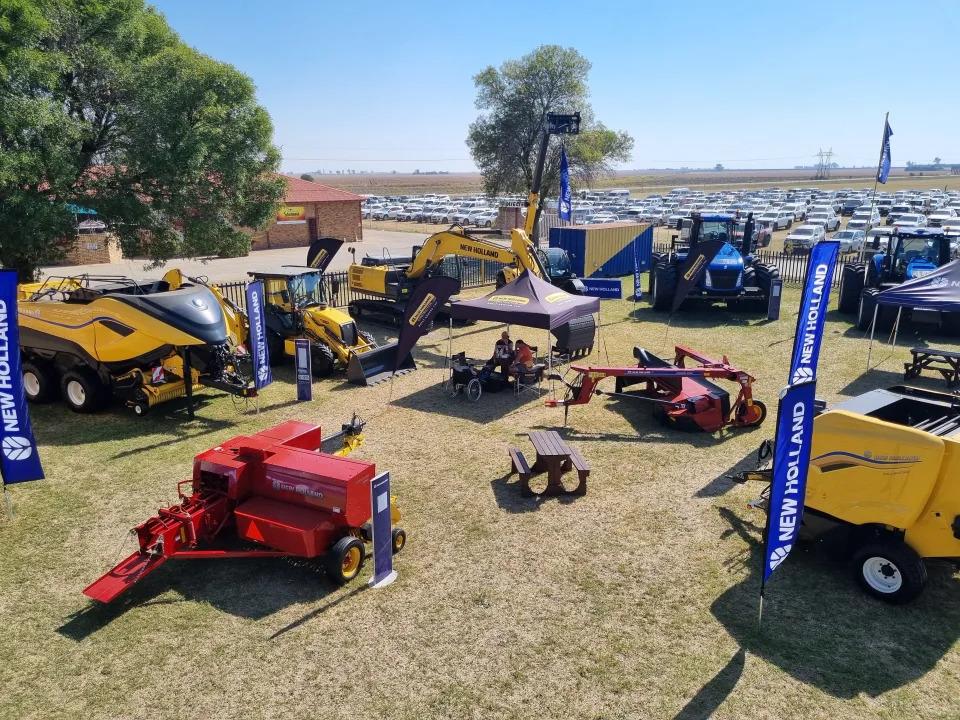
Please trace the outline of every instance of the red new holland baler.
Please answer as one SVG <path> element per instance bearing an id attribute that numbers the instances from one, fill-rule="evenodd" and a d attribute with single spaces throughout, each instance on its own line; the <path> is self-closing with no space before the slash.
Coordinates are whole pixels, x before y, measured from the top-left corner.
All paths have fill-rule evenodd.
<path id="1" fill-rule="evenodd" d="M 365 558 L 365 543 L 370 541 L 371 506 L 370 483 L 376 473 L 375 464 L 321 451 L 321 427 L 291 420 L 251 436 L 238 436 L 195 457 L 192 478 L 178 484 L 179 503 L 163 510 L 134 529 L 140 548 L 83 591 L 89 598 L 108 604 L 169 559 L 187 559 L 291 557 L 322 560 L 327 574 L 340 585 L 357 576 Z M 394 553 L 402 549 L 406 539 L 403 529 L 394 526 L 392 540 Z M 345 425 L 343 433 L 356 435 L 363 426 Z M 391 498 L 391 514 L 394 525 L 401 517 Z M 191 484 L 191 494 L 184 494 L 183 486 Z M 348 448 L 356 445 L 356 440 L 344 444 Z M 243 548 L 244 543 L 255 545 L 252 549 Z"/>

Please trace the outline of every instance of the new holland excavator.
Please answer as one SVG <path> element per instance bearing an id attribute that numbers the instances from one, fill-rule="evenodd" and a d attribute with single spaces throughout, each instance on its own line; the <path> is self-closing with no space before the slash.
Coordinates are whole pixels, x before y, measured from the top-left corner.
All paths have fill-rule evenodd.
<path id="1" fill-rule="evenodd" d="M 121 276 L 48 277 L 44 282 L 20 285 L 18 306 L 24 387 L 29 401 L 48 402 L 60 395 L 72 410 L 82 413 L 95 412 L 116 395 L 141 416 L 157 404 L 182 396 L 192 397 L 194 385 L 213 387 L 244 398 L 257 394 L 237 354 L 239 331 L 224 316 L 225 299 L 201 283 L 183 283 L 179 272 L 167 276 L 177 284 L 172 290 L 167 279 L 144 284 Z"/>
<path id="2" fill-rule="evenodd" d="M 420 281 L 439 271 L 445 257 L 452 256 L 502 263 L 504 267 L 498 272 L 497 286 L 510 282 L 525 270 L 574 294 L 583 294 L 583 284 L 568 273 L 558 275 L 549 271 L 531 238 L 535 236 L 541 208 L 540 192 L 549 139 L 552 135 L 579 134 L 580 113 L 569 114 L 549 114 L 542 132 L 536 168 L 528 199 L 524 229 L 511 229 L 511 243 L 509 248 L 495 242 L 469 235 L 462 227 L 455 225 L 428 238 L 408 265 L 377 262 L 370 258 L 358 263 L 355 257 L 349 269 L 349 285 L 351 292 L 365 296 L 352 300 L 349 305 L 350 314 L 356 318 L 366 315 L 384 316 L 398 325 L 405 311 L 405 302 Z M 308 256 L 307 265 L 312 264 L 312 256 Z"/>

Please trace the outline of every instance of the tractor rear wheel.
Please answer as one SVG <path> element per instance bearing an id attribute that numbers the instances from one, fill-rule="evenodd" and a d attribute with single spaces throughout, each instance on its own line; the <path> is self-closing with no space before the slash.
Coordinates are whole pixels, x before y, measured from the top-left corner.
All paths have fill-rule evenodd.
<path id="1" fill-rule="evenodd" d="M 838 309 L 840 313 L 849 314 L 857 312 L 860 298 L 865 284 L 865 278 L 866 266 L 858 263 L 852 263 L 844 265 L 840 281 Z"/>
<path id="2" fill-rule="evenodd" d="M 756 286 L 761 289 L 757 299 L 765 306 L 769 304 L 769 300 L 771 293 L 771 288 L 774 280 L 780 277 L 779 269 L 775 266 L 767 263 L 759 262 L 754 264 L 754 268 L 756 276 Z"/>
<path id="3" fill-rule="evenodd" d="M 55 372 L 52 368 L 41 362 L 25 361 L 22 365 L 22 374 L 25 393 L 28 401 L 38 403 L 44 403 L 49 402 L 56 398 L 58 391 Z"/>
<path id="4" fill-rule="evenodd" d="M 363 544 L 358 538 L 351 536 L 345 536 L 336 542 L 327 553 L 325 560 L 325 569 L 330 579 L 338 585 L 343 585 L 352 580 L 358 575 L 364 563 L 365 555 L 365 549 Z"/>
<path id="5" fill-rule="evenodd" d="M 677 282 L 677 274 L 676 267 L 665 262 L 661 262 L 654 267 L 651 291 L 653 309 L 659 311 L 669 310 L 673 303 Z"/>
<path id="6" fill-rule="evenodd" d="M 874 313 L 877 305 L 876 298 L 878 290 L 874 288 L 868 288 L 862 291 L 858 308 L 857 327 L 862 331 L 866 331 L 870 329 L 874 319 Z"/>
<path id="7" fill-rule="evenodd" d="M 313 343 L 311 346 L 311 365 L 313 377 L 322 378 L 329 377 L 332 373 L 334 369 L 335 363 L 333 351 L 326 345 Z"/>
<path id="8" fill-rule="evenodd" d="M 70 409 L 78 413 L 91 413 L 99 409 L 105 404 L 107 397 L 107 389 L 93 371 L 83 368 L 74 368 L 64 373 L 61 379 L 61 389 L 63 397 Z"/>
<path id="9" fill-rule="evenodd" d="M 853 554 L 853 570 L 858 583 L 867 593 L 892 604 L 903 604 L 917 597 L 922 591 L 927 581 L 927 572 L 923 561 L 913 549 L 898 539 L 889 540 L 865 544 Z"/>

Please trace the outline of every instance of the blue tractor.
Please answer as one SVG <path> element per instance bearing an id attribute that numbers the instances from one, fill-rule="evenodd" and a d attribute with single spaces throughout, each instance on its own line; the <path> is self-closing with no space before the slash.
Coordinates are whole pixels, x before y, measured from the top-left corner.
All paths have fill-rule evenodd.
<path id="1" fill-rule="evenodd" d="M 671 309 L 677 284 L 678 267 L 686 258 L 691 248 L 704 241 L 721 239 L 724 243 L 686 300 L 723 301 L 732 308 L 748 302 L 759 308 L 767 309 L 773 281 L 779 278 L 779 270 L 773 265 L 758 260 L 753 254 L 754 222 L 751 213 L 740 231 L 735 216 L 727 214 L 702 215 L 694 212 L 691 217 L 682 221 L 680 236 L 673 236 L 669 253 L 654 253 L 649 288 L 654 310 L 662 311 Z"/>
<path id="2" fill-rule="evenodd" d="M 866 258 L 865 262 L 847 263 L 842 270 L 839 289 L 839 308 L 840 313 L 857 314 L 857 327 L 863 330 L 868 330 L 873 322 L 877 295 L 883 290 L 930 273 L 952 260 L 950 237 L 940 228 L 904 228 L 890 236 L 886 248 L 874 247 L 872 255 Z M 942 329 L 953 334 L 960 332 L 960 316 L 954 313 L 941 313 L 912 310 L 909 319 L 939 323 Z M 880 306 L 876 319 L 877 329 L 889 329 L 895 320 L 897 308 Z"/>

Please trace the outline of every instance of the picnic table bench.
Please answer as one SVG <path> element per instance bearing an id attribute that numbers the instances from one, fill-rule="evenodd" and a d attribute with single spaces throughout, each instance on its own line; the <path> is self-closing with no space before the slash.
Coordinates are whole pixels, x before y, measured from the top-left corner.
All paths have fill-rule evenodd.
<path id="1" fill-rule="evenodd" d="M 904 379 L 918 378 L 923 370 L 928 369 L 940 373 L 946 381 L 948 386 L 953 386 L 960 382 L 960 352 L 928 347 L 916 347 L 911 349 L 912 361 L 904 364 Z"/>
<path id="2" fill-rule="evenodd" d="M 519 475 L 522 493 L 527 496 L 586 495 L 586 481 L 591 469 L 589 464 L 577 450 L 569 445 L 556 431 L 535 431 L 528 434 L 536 452 L 536 459 L 532 467 L 518 448 L 508 448 L 511 459 L 511 474 L 515 473 Z M 547 472 L 547 488 L 541 493 L 535 493 L 530 487 L 529 482 L 532 476 Z M 563 485 L 562 476 L 573 469 L 577 471 L 579 483 L 575 489 L 567 490 Z"/>

